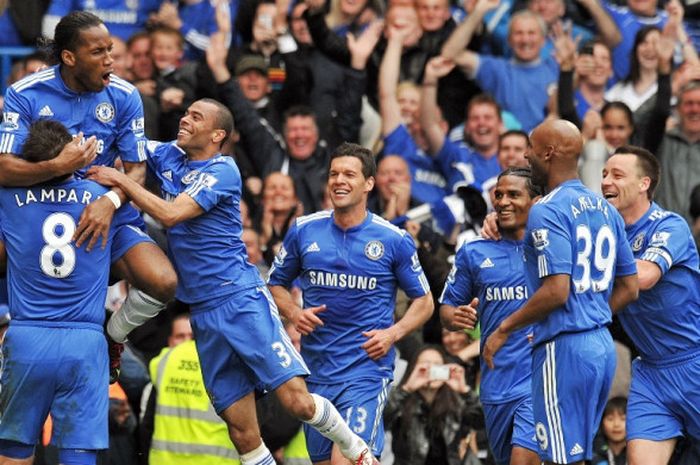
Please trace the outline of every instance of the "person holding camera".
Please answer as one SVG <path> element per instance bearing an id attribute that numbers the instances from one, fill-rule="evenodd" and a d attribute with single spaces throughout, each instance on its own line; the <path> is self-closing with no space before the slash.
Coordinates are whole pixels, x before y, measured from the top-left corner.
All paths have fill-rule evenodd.
<path id="1" fill-rule="evenodd" d="M 439 464 L 455 465 L 469 463 L 471 455 L 467 446 L 471 430 L 483 427 L 483 414 L 477 397 L 465 382 L 464 368 L 456 363 L 446 364 L 447 355 L 440 346 L 426 345 L 419 349 L 408 367 L 400 385 L 391 392 L 384 414 L 385 426 L 392 431 L 393 440 L 392 447 L 397 463 L 408 465 Z"/>

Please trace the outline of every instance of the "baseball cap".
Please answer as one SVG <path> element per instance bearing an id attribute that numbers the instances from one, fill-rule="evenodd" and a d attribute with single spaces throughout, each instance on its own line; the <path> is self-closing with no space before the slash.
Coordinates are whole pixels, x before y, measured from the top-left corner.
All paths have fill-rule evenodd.
<path id="1" fill-rule="evenodd" d="M 244 55 L 238 62 L 235 67 L 235 75 L 238 76 L 250 70 L 256 70 L 260 72 L 265 75 L 267 74 L 268 68 L 267 64 L 265 60 L 262 56 L 258 55 Z"/>

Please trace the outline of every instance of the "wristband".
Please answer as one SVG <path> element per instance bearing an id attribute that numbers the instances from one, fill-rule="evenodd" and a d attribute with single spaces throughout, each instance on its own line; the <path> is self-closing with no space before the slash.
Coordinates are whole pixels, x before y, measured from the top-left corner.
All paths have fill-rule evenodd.
<path id="1" fill-rule="evenodd" d="M 116 192 L 112 191 L 108 191 L 108 192 L 103 195 L 103 196 L 108 198 L 112 203 L 114 205 L 115 209 L 119 209 L 120 208 L 122 204 L 121 200 L 119 196 Z"/>

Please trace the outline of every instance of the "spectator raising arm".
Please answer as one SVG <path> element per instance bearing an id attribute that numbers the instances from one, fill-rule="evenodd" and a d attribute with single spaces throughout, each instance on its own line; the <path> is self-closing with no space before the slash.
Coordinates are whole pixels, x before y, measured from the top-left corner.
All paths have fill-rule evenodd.
<path id="1" fill-rule="evenodd" d="M 611 49 L 617 46 L 621 42 L 622 37 L 617 26 L 605 9 L 604 9 L 599 0 L 577 0 L 579 4 L 585 8 L 591 16 L 597 28 L 598 34 L 604 43 Z"/>
<path id="2" fill-rule="evenodd" d="M 464 51 L 471 40 L 477 28 L 481 26 L 485 15 L 491 10 L 497 8 L 499 4 L 499 0 L 478 0 L 474 9 L 467 19 L 456 28 L 442 47 L 441 55 L 449 59 L 455 59 Z M 473 56 L 474 64 L 469 59 L 470 70 L 468 73 L 465 69 L 465 74 L 471 75 L 471 70 L 476 69 L 476 54 L 473 52 L 469 52 Z"/>
<path id="3" fill-rule="evenodd" d="M 401 28 L 389 23 L 387 29 L 388 42 L 383 59 L 382 59 L 379 72 L 379 99 L 380 113 L 382 120 L 382 135 L 386 136 L 392 133 L 402 122 L 401 113 L 397 97 L 397 88 L 399 77 L 401 56 L 403 40 L 409 31 L 405 28 Z"/>
<path id="4" fill-rule="evenodd" d="M 431 155 L 439 154 L 445 142 L 445 129 L 441 123 L 442 119 L 440 115 L 437 103 L 437 92 L 438 80 L 451 72 L 455 65 L 453 60 L 441 56 L 437 56 L 429 60 L 426 66 L 424 76 L 420 107 L 420 117 L 421 125 L 426 136 L 428 144 L 428 150 Z"/>

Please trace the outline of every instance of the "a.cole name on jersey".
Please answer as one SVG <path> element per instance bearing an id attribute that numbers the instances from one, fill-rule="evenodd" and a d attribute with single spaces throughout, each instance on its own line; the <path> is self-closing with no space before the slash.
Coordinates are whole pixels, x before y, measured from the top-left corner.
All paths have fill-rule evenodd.
<path id="1" fill-rule="evenodd" d="M 486 287 L 486 292 L 485 299 L 488 301 L 517 300 L 526 300 L 528 297 L 528 291 L 526 286 L 521 285 L 519 286 L 490 286 Z"/>
<path id="2" fill-rule="evenodd" d="M 342 273 L 335 273 L 316 270 L 312 270 L 307 273 L 311 285 L 336 288 L 366 290 L 374 290 L 377 286 L 377 277 L 364 276 Z"/>

